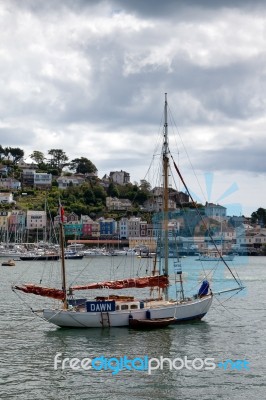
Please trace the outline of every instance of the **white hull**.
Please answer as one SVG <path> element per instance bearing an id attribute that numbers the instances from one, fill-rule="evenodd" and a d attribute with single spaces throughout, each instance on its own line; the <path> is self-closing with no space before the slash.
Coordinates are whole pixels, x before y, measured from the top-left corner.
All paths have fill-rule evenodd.
<path id="1" fill-rule="evenodd" d="M 131 314 L 134 319 L 147 319 L 147 314 L 145 313 L 149 310 L 151 319 L 160 318 L 175 318 L 177 323 L 182 322 L 187 320 L 200 319 L 208 312 L 212 302 L 212 295 L 205 296 L 206 297 L 179 303 L 162 302 L 162 305 L 159 305 L 133 310 L 106 312 L 91 312 L 81 311 L 61 310 L 45 309 L 43 312 L 43 316 L 47 321 L 60 327 L 83 328 L 123 327 L 124 326 L 129 326 L 129 315 Z"/>
<path id="2" fill-rule="evenodd" d="M 26 253 L 15 252 L 11 252 L 13 251 L 9 252 L 8 251 L 6 252 L 0 252 L 0 257 L 8 257 L 12 258 L 15 257 L 19 257 L 25 254 Z"/>
<path id="3" fill-rule="evenodd" d="M 234 257 L 234 255 L 223 255 L 222 257 L 218 256 L 213 256 L 205 255 L 201 255 L 203 256 L 198 256 L 200 257 L 196 260 L 203 261 L 222 261 L 222 259 L 223 258 L 224 261 L 233 261 Z"/>

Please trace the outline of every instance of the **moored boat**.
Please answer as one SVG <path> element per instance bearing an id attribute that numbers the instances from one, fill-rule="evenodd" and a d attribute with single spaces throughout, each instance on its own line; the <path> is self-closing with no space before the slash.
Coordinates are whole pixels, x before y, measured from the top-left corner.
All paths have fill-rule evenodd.
<path id="1" fill-rule="evenodd" d="M 21 255 L 20 258 L 21 261 L 55 261 L 59 260 L 60 256 L 57 254 L 48 254 L 30 253 L 26 253 L 25 255 Z"/>
<path id="2" fill-rule="evenodd" d="M 154 329 L 163 328 L 172 324 L 175 322 L 175 318 L 168 318 L 148 319 L 144 319 L 140 320 L 131 318 L 133 319 L 129 319 L 129 327 L 131 328 L 140 330 L 145 329 Z"/>
<path id="3" fill-rule="evenodd" d="M 81 253 L 77 252 L 73 250 L 66 250 L 64 253 L 64 258 L 67 259 L 75 260 L 79 259 L 83 259 L 84 255 Z"/>
<path id="4" fill-rule="evenodd" d="M 152 269 L 145 268 L 146 275 L 140 276 L 139 271 L 135 271 L 133 276 L 117 279 L 118 273 L 117 269 L 112 268 L 115 278 L 114 280 L 105 280 L 98 282 L 87 282 L 77 285 L 67 285 L 67 276 L 65 262 L 65 257 L 61 256 L 61 288 L 54 288 L 33 284 L 23 284 L 14 286 L 13 289 L 29 294 L 33 294 L 59 300 L 61 302 L 56 306 L 44 308 L 41 316 L 48 322 L 60 327 L 91 328 L 104 328 L 130 326 L 132 320 L 137 324 L 148 327 L 166 325 L 204 318 L 211 306 L 214 297 L 207 281 L 203 279 L 202 286 L 194 296 L 188 296 L 183 287 L 182 270 L 178 254 L 171 253 L 169 239 L 170 230 L 169 225 L 170 212 L 169 207 L 169 187 L 170 161 L 171 155 L 168 142 L 167 99 L 165 94 L 163 141 L 161 156 L 162 166 L 162 209 L 154 216 L 153 225 L 158 235 L 156 239 L 156 253 L 151 265 Z M 64 212 L 60 204 L 60 219 L 59 223 L 61 254 L 64 255 Z M 171 256 L 176 256 L 177 261 L 174 266 L 175 285 L 169 276 L 169 268 Z M 181 181 L 184 185 L 194 204 L 195 203 L 176 164 L 174 163 L 175 169 Z M 110 294 L 124 289 L 128 295 L 123 296 Z M 97 291 L 102 294 L 87 296 L 83 295 L 88 291 Z M 145 300 L 139 300 L 145 290 L 150 294 Z M 242 290 L 241 282 L 234 276 L 238 288 L 233 290 Z M 172 299 L 169 290 L 172 284 L 175 294 Z M 78 291 L 82 292 L 82 297 L 77 296 Z M 136 295 L 139 288 L 141 295 Z"/>
<path id="5" fill-rule="evenodd" d="M 234 259 L 234 254 L 222 254 L 221 252 L 217 251 L 212 251 L 214 252 L 209 252 L 204 254 L 200 254 L 197 260 L 200 261 L 218 261 L 222 260 L 227 261 L 233 261 Z"/>
<path id="6" fill-rule="evenodd" d="M 3 264 L 0 265 L 5 266 L 15 266 L 16 265 L 14 260 L 10 260 L 12 259 L 8 260 L 1 263 Z"/>

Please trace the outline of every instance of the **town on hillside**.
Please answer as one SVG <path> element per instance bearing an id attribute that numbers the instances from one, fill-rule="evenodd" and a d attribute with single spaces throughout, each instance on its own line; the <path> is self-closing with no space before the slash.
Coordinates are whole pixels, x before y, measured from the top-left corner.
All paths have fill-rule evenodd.
<path id="1" fill-rule="evenodd" d="M 22 159 L 16 164 L 20 170 L 20 180 L 8 176 L 8 166 L 0 164 L 0 202 L 4 208 L 0 211 L 0 239 L 3 247 L 7 244 L 28 243 L 32 241 L 56 241 L 56 234 L 59 223 L 59 216 L 56 212 L 50 214 L 44 206 L 42 210 L 19 207 L 20 199 L 27 198 L 31 190 L 48 192 L 54 188 L 56 182 L 57 196 L 59 190 L 63 199 L 66 192 L 65 202 L 70 198 L 69 191 L 80 187 L 88 182 L 95 182 L 106 192 L 101 200 L 105 201 L 104 210 L 110 213 L 108 217 L 90 213 L 75 212 L 66 207 L 64 219 L 64 229 L 66 240 L 91 245 L 107 243 L 114 246 L 128 246 L 133 249 L 143 247 L 151 251 L 155 250 L 159 229 L 158 220 L 154 217 L 162 212 L 162 199 L 163 195 L 161 187 L 150 188 L 148 182 L 142 180 L 139 191 L 142 195 L 137 205 L 138 216 L 132 212 L 137 207 L 131 192 L 131 199 L 114 196 L 118 192 L 117 188 L 132 187 L 129 173 L 125 171 L 112 171 L 101 179 L 97 177 L 97 172 L 68 174 L 55 177 L 50 173 L 38 172 L 35 163 L 27 163 Z M 189 196 L 185 193 L 170 188 L 168 201 L 169 215 L 169 239 L 173 248 L 177 247 L 182 254 L 204 253 L 212 248 L 208 238 L 207 230 L 210 232 L 217 246 L 226 254 L 232 253 L 257 255 L 265 253 L 266 245 L 266 230 L 260 220 L 256 220 L 242 216 L 228 216 L 226 208 L 219 204 L 207 203 L 199 208 L 200 214 L 189 202 Z M 140 193 L 134 192 L 135 199 Z"/>

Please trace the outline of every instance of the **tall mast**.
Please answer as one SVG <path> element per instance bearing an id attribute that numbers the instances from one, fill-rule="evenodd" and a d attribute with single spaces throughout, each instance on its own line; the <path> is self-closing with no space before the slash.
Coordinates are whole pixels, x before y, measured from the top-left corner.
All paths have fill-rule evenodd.
<path id="1" fill-rule="evenodd" d="M 168 133 L 167 110 L 167 93 L 165 93 L 164 117 L 164 132 L 163 155 L 163 210 L 164 232 L 165 235 L 164 240 L 164 259 L 165 263 L 164 264 L 165 274 L 168 275 L 168 262 L 169 250 L 168 246 L 169 242 L 168 237 L 168 188 L 169 184 L 168 180 L 169 170 L 169 154 Z M 166 299 L 168 299 L 168 292 L 166 288 Z"/>
<path id="2" fill-rule="evenodd" d="M 60 203 L 59 210 L 59 215 L 60 219 L 59 230 L 60 245 L 61 253 L 61 273 L 62 285 L 62 289 L 64 294 L 63 307 L 65 309 L 67 309 L 67 294 L 66 279 L 65 260 L 64 241 L 64 228 L 63 224 L 64 220 L 64 211 Z"/>

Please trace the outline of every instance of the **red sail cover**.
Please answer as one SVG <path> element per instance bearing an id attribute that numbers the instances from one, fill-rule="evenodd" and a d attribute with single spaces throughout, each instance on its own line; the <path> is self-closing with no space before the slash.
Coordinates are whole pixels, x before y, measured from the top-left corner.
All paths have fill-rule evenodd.
<path id="1" fill-rule="evenodd" d="M 22 286 L 15 286 L 14 289 L 20 290 L 26 293 L 29 293 L 38 295 L 52 298 L 60 300 L 64 300 L 65 299 L 65 295 L 63 291 L 63 290 L 58 289 L 54 288 L 49 288 L 36 285 L 32 284 L 26 284 Z"/>
<path id="2" fill-rule="evenodd" d="M 106 288 L 113 289 L 139 288 L 153 287 L 166 288 L 169 283 L 168 276 L 162 275 L 158 275 L 156 276 L 152 276 L 137 278 L 132 278 L 120 280 L 112 281 L 106 281 L 84 285 L 74 286 L 70 288 L 73 290 L 77 290 L 98 289 Z"/>
<path id="3" fill-rule="evenodd" d="M 165 288 L 169 285 L 168 277 L 164 275 L 159 275 L 155 276 L 151 276 L 138 278 L 131 278 L 122 280 L 112 281 L 105 281 L 86 285 L 74 286 L 70 288 L 73 290 L 101 289 L 105 288 L 114 289 L 136 288 L 153 287 Z M 60 300 L 64 300 L 65 296 L 64 291 L 60 289 L 44 287 L 32 284 L 25 284 L 22 286 L 15 286 L 14 289 L 22 291 L 28 293 L 56 299 Z"/>

